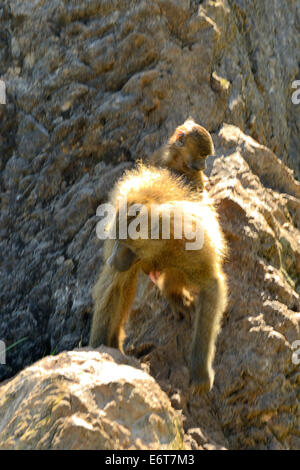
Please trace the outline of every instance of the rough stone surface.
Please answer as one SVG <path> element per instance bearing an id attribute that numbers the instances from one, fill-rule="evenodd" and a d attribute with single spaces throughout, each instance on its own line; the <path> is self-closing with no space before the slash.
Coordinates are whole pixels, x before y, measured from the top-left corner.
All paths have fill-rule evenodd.
<path id="1" fill-rule="evenodd" d="M 290 170 L 268 149 L 244 134 L 235 126 L 224 125 L 214 138 L 218 155 L 211 163 L 209 171 L 210 193 L 216 202 L 221 223 L 230 247 L 230 253 L 225 269 L 228 276 L 229 292 L 229 303 L 223 322 L 223 327 L 218 340 L 215 367 L 216 374 L 214 389 L 204 398 L 198 398 L 190 394 L 188 383 L 188 361 L 192 332 L 191 327 L 185 321 L 175 322 L 170 311 L 152 283 L 143 275 L 133 315 L 127 328 L 127 353 L 132 354 L 148 366 L 150 372 L 169 395 L 174 407 L 183 411 L 185 418 L 185 429 L 189 436 L 198 436 L 196 441 L 202 445 L 212 443 L 234 449 L 280 449 L 299 448 L 299 398 L 300 382 L 299 365 L 292 363 L 293 343 L 300 337 L 300 184 L 292 178 Z M 199 437 L 194 431 L 200 429 L 204 437 Z M 275 190 L 277 185 L 282 191 Z"/>
<path id="2" fill-rule="evenodd" d="M 119 351 L 102 348 L 96 351 L 79 351 L 66 352 L 54 357 L 49 356 L 25 369 L 12 380 L 0 387 L 0 449 L 26 450 L 30 449 L 39 450 L 107 450 L 166 449 L 183 448 L 183 431 L 180 417 L 172 408 L 167 396 L 159 387 L 153 378 L 139 368 L 138 362 L 124 357 Z"/>
<path id="3" fill-rule="evenodd" d="M 22 340 L 7 352 L 7 365 L 0 365 L 0 380 L 7 379 L 24 367 L 47 355 L 87 344 L 92 310 L 91 290 L 101 265 L 101 243 L 96 237 L 96 207 L 104 201 L 114 182 L 138 157 L 147 158 L 189 114 L 214 134 L 217 158 L 211 160 L 208 171 L 212 193 L 218 203 L 221 221 L 231 247 L 230 257 L 226 265 L 230 288 L 230 302 L 218 344 L 216 363 L 216 385 L 209 396 L 201 400 L 190 396 L 187 387 L 187 364 L 191 332 L 187 325 L 174 323 L 166 308 L 148 282 L 140 282 L 145 302 L 136 301 L 135 321 L 128 325 L 127 351 L 141 360 L 169 395 L 174 407 L 183 411 L 186 436 L 192 448 L 217 446 L 229 448 L 300 448 L 299 421 L 299 367 L 291 362 L 293 340 L 299 339 L 300 252 L 300 203 L 299 184 L 285 164 L 300 177 L 299 141 L 300 121 L 299 107 L 291 103 L 293 81 L 299 79 L 300 47 L 300 6 L 298 1 L 238 0 L 138 0 L 40 1 L 0 0 L 0 78 L 6 82 L 8 104 L 0 106 L 0 336 L 8 346 Z"/>

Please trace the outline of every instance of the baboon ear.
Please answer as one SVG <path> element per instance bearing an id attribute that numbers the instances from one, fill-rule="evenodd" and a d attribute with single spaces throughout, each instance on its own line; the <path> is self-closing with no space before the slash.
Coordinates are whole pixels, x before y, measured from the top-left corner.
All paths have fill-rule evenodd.
<path id="1" fill-rule="evenodd" d="M 181 130 L 176 133 L 176 138 L 175 143 L 177 147 L 180 147 L 184 145 L 185 139 L 185 132 Z"/>
<path id="2" fill-rule="evenodd" d="M 193 121 L 195 124 L 195 122 L 194 118 L 190 115 L 185 121 L 185 122 L 189 121 Z"/>

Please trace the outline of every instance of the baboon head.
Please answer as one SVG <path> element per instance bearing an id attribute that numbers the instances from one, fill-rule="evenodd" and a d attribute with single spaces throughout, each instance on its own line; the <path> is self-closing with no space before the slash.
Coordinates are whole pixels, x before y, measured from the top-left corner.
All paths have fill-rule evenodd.
<path id="1" fill-rule="evenodd" d="M 214 145 L 210 133 L 203 127 L 199 125 L 190 117 L 184 124 L 178 127 L 172 136 L 169 141 L 169 154 L 168 165 L 181 173 L 187 174 L 190 172 L 204 171 L 207 157 L 214 154 Z"/>

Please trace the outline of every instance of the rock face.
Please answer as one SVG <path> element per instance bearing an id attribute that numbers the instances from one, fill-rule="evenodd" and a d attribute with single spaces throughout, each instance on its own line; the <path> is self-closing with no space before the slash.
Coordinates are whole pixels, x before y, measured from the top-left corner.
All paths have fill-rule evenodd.
<path id="1" fill-rule="evenodd" d="M 117 350 L 102 349 L 98 351 L 78 351 L 66 352 L 54 357 L 50 356 L 25 369 L 15 378 L 0 388 L 0 449 L 74 450 L 87 449 L 91 450 L 136 449 L 172 449 L 183 448 L 183 431 L 180 419 L 171 406 L 168 397 L 161 390 L 153 378 L 139 368 L 136 361 L 124 358 Z"/>
<path id="2" fill-rule="evenodd" d="M 175 322 L 164 302 L 157 297 L 156 288 L 144 277 L 132 320 L 128 325 L 127 352 L 138 357 L 150 367 L 150 371 L 170 396 L 174 407 L 182 410 L 186 418 L 185 428 L 201 444 L 213 442 L 228 448 L 246 448 L 275 449 L 300 447 L 299 434 L 299 366 L 292 361 L 294 341 L 299 340 L 300 330 L 300 184 L 293 179 L 290 170 L 268 149 L 244 134 L 236 126 L 224 125 L 215 137 L 218 156 L 211 163 L 210 174 L 211 196 L 215 199 L 224 232 L 229 243 L 230 253 L 225 269 L 228 276 L 229 303 L 223 322 L 223 327 L 217 345 L 215 386 L 206 399 L 194 397 L 189 393 L 187 363 L 192 332 L 186 322 Z M 200 427 L 204 437 L 199 438 L 194 429 Z M 274 191 L 275 186 L 283 192 Z"/>
<path id="3" fill-rule="evenodd" d="M 90 0 L 85 2 L 49 0 L 31 1 L 11 0 L 0 2 L 0 78 L 6 82 L 7 106 L 0 105 L 0 338 L 9 346 L 20 340 L 19 344 L 7 351 L 7 365 L 0 365 L 0 380 L 8 378 L 24 367 L 47 355 L 87 344 L 92 310 L 91 289 L 101 265 L 101 243 L 96 236 L 96 207 L 104 202 L 113 183 L 138 158 L 147 158 L 189 114 L 213 133 L 217 156 L 209 164 L 210 192 L 217 202 L 221 222 L 231 249 L 226 267 L 230 290 L 230 300 L 217 350 L 215 387 L 206 399 L 199 399 L 189 395 L 187 368 L 191 329 L 174 321 L 152 285 L 142 278 L 135 310 L 127 329 L 127 351 L 140 359 L 170 397 L 172 405 L 184 413 L 185 439 L 192 448 L 217 446 L 233 448 L 299 448 L 299 367 L 292 362 L 292 342 L 299 338 L 300 250 L 300 198 L 299 185 L 288 166 L 300 177 L 299 142 L 299 107 L 292 103 L 293 81 L 299 77 L 299 2 L 258 0 L 203 1 L 183 0 Z"/>

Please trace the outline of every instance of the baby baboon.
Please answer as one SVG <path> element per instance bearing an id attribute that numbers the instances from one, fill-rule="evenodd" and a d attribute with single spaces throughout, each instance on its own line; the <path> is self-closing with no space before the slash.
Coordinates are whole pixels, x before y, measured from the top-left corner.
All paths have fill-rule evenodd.
<path id="1" fill-rule="evenodd" d="M 185 177 L 187 181 L 191 183 L 197 190 L 204 190 L 204 176 L 203 171 L 205 170 L 206 158 L 214 153 L 214 145 L 210 133 L 203 127 L 195 123 L 194 119 L 190 118 L 182 125 L 178 126 L 166 145 L 159 149 L 150 157 L 149 162 L 158 167 L 166 167 Z"/>
<path id="2" fill-rule="evenodd" d="M 214 153 L 214 145 L 210 133 L 203 127 L 199 125 L 190 117 L 182 125 L 178 126 L 166 145 L 157 150 L 147 161 L 152 165 L 163 168 L 168 168 L 182 176 L 192 185 L 194 189 L 201 192 L 205 189 L 205 177 L 203 172 L 206 164 L 206 158 Z M 112 265 L 119 271 L 125 271 L 136 261 L 136 257 L 127 246 L 116 243 L 113 254 L 108 261 Z"/>
<path id="3" fill-rule="evenodd" d="M 195 322 L 191 349 L 190 368 L 191 384 L 196 392 L 209 391 L 213 384 L 214 376 L 212 365 L 214 356 L 216 339 L 220 326 L 221 318 L 226 306 L 227 292 L 225 278 L 222 269 L 222 262 L 226 252 L 226 246 L 217 219 L 215 210 L 206 193 L 200 198 L 190 185 L 166 169 L 147 166 L 141 164 L 135 169 L 127 172 L 116 185 L 111 194 L 110 201 L 116 209 L 115 223 L 117 242 L 113 239 L 107 239 L 104 244 L 105 260 L 110 259 L 110 263 L 105 263 L 93 291 L 95 305 L 90 338 L 90 345 L 95 348 L 101 344 L 122 349 L 123 335 L 123 327 L 135 296 L 138 273 L 143 270 L 157 285 L 170 304 L 174 313 L 190 314 L 191 309 L 195 311 Z M 126 217 L 125 227 L 130 232 L 132 223 L 136 224 L 139 217 L 146 227 L 141 238 L 127 236 L 125 240 L 120 240 L 119 227 L 120 213 L 125 213 Z M 130 260 L 124 271 L 115 268 L 113 261 L 118 249 L 122 250 L 123 246 L 128 247 L 135 256 L 134 262 Z M 188 249 L 187 243 L 191 241 L 189 233 L 181 227 L 178 234 L 178 213 L 186 228 L 185 220 L 190 221 L 190 231 L 196 240 L 199 232 L 194 232 L 195 227 L 201 228 L 201 247 L 197 245 L 197 249 Z M 164 238 L 162 234 L 165 213 L 170 207 L 170 239 Z M 139 215 L 133 217 L 132 209 L 137 208 L 136 204 L 144 206 Z M 155 237 L 151 231 L 156 227 Z"/>

